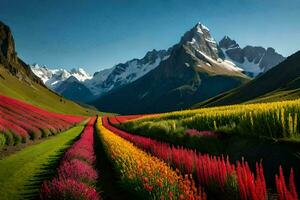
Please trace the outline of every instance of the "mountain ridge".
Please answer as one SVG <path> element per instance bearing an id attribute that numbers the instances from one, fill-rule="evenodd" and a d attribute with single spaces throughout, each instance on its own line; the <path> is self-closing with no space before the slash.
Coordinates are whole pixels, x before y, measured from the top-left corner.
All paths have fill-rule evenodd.
<path id="1" fill-rule="evenodd" d="M 232 104 L 241 103 L 249 103 L 270 101 L 288 99 L 292 99 L 299 98 L 300 96 L 300 50 L 290 56 L 284 61 L 248 83 L 242 86 L 232 90 L 219 95 L 206 101 L 200 103 L 193 106 L 195 108 L 200 107 L 215 106 Z"/>
<path id="2" fill-rule="evenodd" d="M 226 79 L 230 76 L 236 76 L 247 79 L 247 76 L 254 77 L 270 68 L 285 58 L 279 54 L 272 48 L 266 48 L 248 45 L 242 49 L 237 42 L 226 36 L 217 43 L 206 26 L 199 22 L 189 30 L 183 34 L 178 43 L 166 50 L 154 50 L 147 52 L 143 58 L 139 59 L 135 58 L 123 63 L 120 63 L 110 68 L 99 71 L 94 73 L 93 77 L 75 82 L 65 82 L 70 76 L 66 77 L 56 84 L 58 86 L 63 82 L 62 87 L 52 87 L 53 90 L 64 96 L 77 102 L 90 103 L 108 94 L 112 93 L 116 90 L 123 88 L 143 77 L 155 69 L 171 56 L 172 51 L 179 46 L 183 47 L 185 52 L 188 52 L 192 58 L 188 61 L 195 60 L 196 66 L 189 62 L 183 63 L 186 67 L 192 66 L 199 73 L 206 73 L 210 76 L 227 75 Z M 172 74 L 172 70 L 176 71 L 175 67 L 163 72 L 167 76 L 162 78 L 168 78 Z M 272 54 L 279 58 L 276 62 L 272 62 Z M 78 98 L 81 90 L 84 94 Z M 200 85 L 195 82 L 194 85 Z M 185 88 L 194 88 L 194 86 Z M 180 74 L 175 74 L 180 77 Z M 143 94 L 138 95 L 143 97 Z M 56 82 L 58 79 L 54 79 Z"/>
<path id="3" fill-rule="evenodd" d="M 246 45 L 245 47 L 241 48 L 239 44 L 234 40 L 232 40 L 229 36 L 225 36 L 219 41 L 219 46 L 222 51 L 222 57 L 229 60 L 234 63 L 245 71 L 245 73 L 255 77 L 259 74 L 267 71 L 281 62 L 285 60 L 285 57 L 276 52 L 274 48 L 270 47 L 266 48 L 260 46 L 256 46 Z"/>

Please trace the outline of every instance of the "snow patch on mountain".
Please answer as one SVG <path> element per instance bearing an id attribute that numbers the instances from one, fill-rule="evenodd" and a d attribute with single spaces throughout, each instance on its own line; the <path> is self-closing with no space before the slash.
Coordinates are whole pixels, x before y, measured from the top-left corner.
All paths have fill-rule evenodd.
<path id="1" fill-rule="evenodd" d="M 242 63 L 239 62 L 232 59 L 227 55 L 226 50 L 229 50 L 227 49 L 221 48 L 222 51 L 225 57 L 225 60 L 229 62 L 230 62 L 236 66 L 238 66 L 241 70 L 246 72 L 250 72 L 254 74 L 254 76 L 258 75 L 258 74 L 263 72 L 263 70 L 259 67 L 260 63 L 261 62 L 256 63 L 253 61 L 251 62 L 247 59 L 249 58 L 244 58 L 244 62 Z M 235 46 L 234 48 L 236 48 Z"/>
<path id="2" fill-rule="evenodd" d="M 93 78 L 85 82 L 86 86 L 92 91 L 94 95 L 100 95 L 111 90 L 121 86 L 132 82 L 140 78 L 149 72 L 157 67 L 160 63 L 162 61 L 168 58 L 169 54 L 165 51 L 159 51 L 153 50 L 155 51 L 148 52 L 144 58 L 140 59 L 134 59 L 127 62 L 116 65 L 110 69 L 106 69 L 96 73 Z"/>
<path id="3" fill-rule="evenodd" d="M 198 50 L 196 51 L 203 56 L 208 62 L 208 66 L 212 66 L 210 65 L 213 64 L 223 68 L 230 71 L 233 71 L 240 72 L 244 70 L 238 67 L 232 62 L 228 60 L 217 59 L 217 61 L 211 58 L 204 53 Z"/>

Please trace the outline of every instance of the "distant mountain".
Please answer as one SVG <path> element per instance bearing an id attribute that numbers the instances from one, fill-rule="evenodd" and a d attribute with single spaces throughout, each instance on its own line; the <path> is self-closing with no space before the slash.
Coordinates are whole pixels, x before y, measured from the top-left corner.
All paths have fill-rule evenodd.
<path id="1" fill-rule="evenodd" d="M 47 110 L 62 113 L 84 115 L 95 114 L 96 112 L 89 109 L 81 106 L 73 102 L 68 100 L 48 89 L 43 83 L 31 70 L 29 66 L 18 57 L 15 48 L 14 40 L 11 31 L 9 27 L 0 21 L 0 94 L 6 96 L 25 101 L 31 104 L 38 106 Z"/>
<path id="2" fill-rule="evenodd" d="M 227 60 L 221 59 L 222 51 L 212 37 L 208 28 L 199 22 L 189 31 L 184 34 L 179 43 L 173 46 L 170 50 L 170 55 L 165 59 L 154 69 L 142 77 L 133 82 L 110 92 L 104 95 L 94 102 L 94 105 L 103 109 L 124 114 L 160 112 L 183 109 L 188 107 L 199 101 L 207 99 L 218 94 L 236 87 L 250 80 L 246 75 L 242 73 L 243 70 L 238 67 L 233 63 Z"/>
<path id="3" fill-rule="evenodd" d="M 41 79 L 46 86 L 61 95 L 71 100 L 84 103 L 92 100 L 95 98 L 94 95 L 90 90 L 84 83 L 88 80 L 92 79 L 92 76 L 88 74 L 85 70 L 81 68 L 68 70 L 60 68 L 61 69 L 50 69 L 45 66 L 40 66 L 37 64 L 33 64 L 35 65 L 31 65 L 31 69 L 35 75 L 41 78 Z"/>
<path id="4" fill-rule="evenodd" d="M 44 84 L 50 88 L 55 90 L 56 86 L 57 87 L 71 76 L 75 78 L 79 81 L 82 82 L 84 81 L 93 78 L 88 73 L 81 68 L 68 70 L 60 68 L 61 69 L 50 69 L 45 66 L 40 66 L 37 64 L 33 64 L 35 65 L 31 65 L 31 68 L 32 72 L 42 80 Z"/>
<path id="5" fill-rule="evenodd" d="M 76 101 L 85 102 L 85 103 L 94 99 L 98 96 L 100 96 L 112 90 L 132 82 L 143 76 L 153 69 L 158 66 L 160 62 L 166 59 L 170 55 L 170 50 L 153 50 L 146 53 L 144 57 L 140 59 L 133 59 L 124 63 L 117 64 L 114 67 L 97 72 L 92 76 L 91 76 L 81 68 L 77 70 L 73 69 L 69 71 L 64 69 L 50 69 L 44 66 L 40 66 L 36 64 L 31 66 L 31 68 L 35 75 L 41 78 L 44 83 L 51 89 L 68 98 Z M 73 77 L 79 80 L 74 83 L 74 81 L 68 81 L 69 77 Z M 80 91 L 85 91 L 84 95 L 77 96 Z M 70 80 L 74 80 L 73 78 Z"/>
<path id="6" fill-rule="evenodd" d="M 70 76 L 69 78 L 63 81 L 56 87 L 55 86 L 55 91 L 65 97 L 74 101 L 79 102 L 85 103 L 93 100 L 94 98 L 94 96 L 90 90 L 75 77 L 74 76 Z"/>
<path id="7" fill-rule="evenodd" d="M 201 103 L 195 105 L 194 107 L 211 106 L 223 105 L 240 103 L 247 102 L 257 102 L 280 101 L 286 99 L 293 99 L 300 98 L 300 50 L 298 52 L 288 57 L 287 59 L 260 76 L 240 87 L 224 93 Z"/>
<path id="8" fill-rule="evenodd" d="M 226 36 L 219 42 L 219 46 L 222 51 L 221 57 L 224 59 L 229 60 L 244 70 L 247 75 L 256 76 L 261 73 L 264 73 L 284 60 L 285 58 L 274 50 L 274 49 L 270 47 L 266 49 L 262 47 L 256 46 L 251 46 L 249 45 L 243 48 L 242 49 L 236 41 L 227 36 Z"/>

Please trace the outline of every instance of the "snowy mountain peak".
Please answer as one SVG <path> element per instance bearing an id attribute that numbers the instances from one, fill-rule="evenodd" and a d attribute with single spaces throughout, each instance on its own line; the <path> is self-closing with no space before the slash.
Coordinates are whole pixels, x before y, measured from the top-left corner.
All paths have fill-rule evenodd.
<path id="1" fill-rule="evenodd" d="M 88 80 L 92 78 L 86 71 L 81 68 L 68 70 L 60 68 L 55 69 L 51 69 L 45 66 L 41 66 L 37 64 L 35 64 L 30 66 L 33 73 L 39 77 L 43 82 L 45 85 L 53 89 L 54 88 L 58 86 L 64 81 L 71 77 L 73 77 L 77 80 L 81 82 Z"/>
<path id="2" fill-rule="evenodd" d="M 198 51 L 202 52 L 215 60 L 219 58 L 218 54 L 219 52 L 217 43 L 213 37 L 212 37 L 210 32 L 208 28 L 204 25 L 201 23 L 197 23 L 194 27 L 185 33 L 181 39 L 179 44 L 188 46 L 189 47 L 191 51 Z"/>
<path id="3" fill-rule="evenodd" d="M 196 26 L 198 29 L 199 31 L 199 29 L 202 30 L 210 31 L 208 27 L 207 27 L 203 24 L 200 22 L 199 21 L 196 25 Z"/>

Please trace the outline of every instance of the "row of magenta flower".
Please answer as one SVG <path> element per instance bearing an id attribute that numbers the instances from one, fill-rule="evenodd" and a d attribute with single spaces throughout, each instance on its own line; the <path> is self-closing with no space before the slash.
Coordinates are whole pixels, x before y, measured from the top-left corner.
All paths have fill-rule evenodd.
<path id="1" fill-rule="evenodd" d="M 40 199 L 54 200 L 55 199 L 74 199 L 95 200 L 100 199 L 100 195 L 96 190 L 96 184 L 98 177 L 98 172 L 94 168 L 96 159 L 94 151 L 94 142 L 93 138 L 94 130 L 94 125 L 96 117 L 90 119 L 82 133 L 79 140 L 74 143 L 65 153 L 62 158 L 57 171 L 56 176 L 52 180 L 46 181 L 42 184 L 40 192 Z"/>
<path id="2" fill-rule="evenodd" d="M 114 127 L 109 123 L 109 118 L 105 117 L 103 119 L 103 125 L 114 133 L 131 142 L 136 146 L 157 157 L 164 161 L 174 168 L 178 169 L 183 174 L 193 174 L 196 182 L 207 191 L 209 195 L 212 194 L 219 199 L 231 199 L 254 200 L 267 200 L 271 194 L 268 194 L 262 163 L 257 163 L 255 173 L 251 171 L 248 163 L 244 161 L 238 162 L 235 165 L 229 162 L 229 159 L 222 156 L 218 157 L 205 154 L 200 154 L 194 151 L 181 147 L 177 147 L 171 146 L 167 143 L 159 142 L 152 139 L 141 136 L 130 134 Z M 277 191 L 276 197 L 280 200 L 298 200 L 298 197 L 295 184 L 293 168 L 292 168 L 287 182 L 285 178 L 281 166 L 279 168 L 279 175 L 275 175 L 275 179 Z"/>

